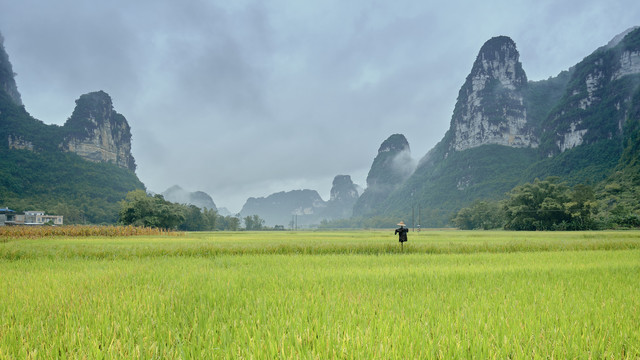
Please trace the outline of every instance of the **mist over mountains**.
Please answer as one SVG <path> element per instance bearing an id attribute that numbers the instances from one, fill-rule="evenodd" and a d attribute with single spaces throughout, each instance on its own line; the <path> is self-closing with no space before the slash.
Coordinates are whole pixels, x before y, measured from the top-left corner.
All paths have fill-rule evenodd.
<path id="1" fill-rule="evenodd" d="M 174 185 L 161 193 L 165 199 L 171 202 L 182 204 L 194 205 L 202 209 L 206 209 L 218 211 L 218 210 L 211 196 L 206 193 L 202 191 L 197 191 L 191 192 L 184 189 L 177 185 Z"/>
<path id="2" fill-rule="evenodd" d="M 422 226 L 448 226 L 452 213 L 478 199 L 498 199 L 515 186 L 539 178 L 558 176 L 571 184 L 585 183 L 596 186 L 634 166 L 640 92 L 640 29 L 632 28 L 616 37 L 574 66 L 547 80 L 529 82 L 515 42 L 507 36 L 495 36 L 482 45 L 467 77 L 459 91 L 449 128 L 440 142 L 417 161 L 404 134 L 392 134 L 381 144 L 369 170 L 364 191 L 355 185 L 348 174 L 334 177 L 330 199 L 324 201 L 316 190 L 304 189 L 277 192 L 265 197 L 248 198 L 239 216 L 259 215 L 271 226 L 297 221 L 300 226 L 313 226 L 323 222 L 354 218 L 381 218 L 386 225 L 411 217 L 417 208 L 422 212 Z M 131 135 L 128 120 L 114 110 L 110 96 L 103 90 L 80 95 L 73 112 L 64 126 L 46 125 L 30 116 L 23 105 L 9 58 L 3 47 L 0 52 L 0 113 L 2 146 L 6 154 L 1 165 L 4 176 L 0 189 L 4 204 L 15 207 L 41 207 L 67 213 L 69 218 L 82 216 L 96 222 L 108 222 L 114 220 L 117 204 L 128 191 L 144 187 L 135 174 L 136 164 L 131 151 Z M 190 192 L 176 185 L 162 193 L 168 200 L 217 210 L 214 197 L 201 191 Z M 64 182 L 71 177 L 79 182 L 75 186 Z M 111 172 L 119 176 L 100 175 L 102 171 Z M 31 165 L 18 168 L 16 164 L 25 162 Z M 59 169 L 73 169 L 72 175 Z"/>
<path id="3" fill-rule="evenodd" d="M 259 215 L 268 226 L 281 225 L 287 227 L 307 227 L 318 224 L 323 221 L 350 218 L 353 212 L 353 207 L 359 196 L 358 186 L 353 183 L 349 175 L 337 175 L 332 182 L 331 195 L 329 201 L 324 201 L 316 191 L 307 189 L 275 193 L 266 197 L 256 198 L 249 198 L 240 212 L 240 217 Z"/>
<path id="4" fill-rule="evenodd" d="M 460 89 L 449 128 L 440 142 L 417 162 L 412 156 L 407 138 L 401 134 L 393 134 L 381 144 L 367 177 L 367 187 L 354 203 L 353 214 L 356 219 L 379 218 L 382 225 L 391 226 L 399 219 L 409 220 L 415 225 L 415 211 L 423 215 L 417 221 L 423 226 L 449 226 L 452 215 L 461 208 L 478 199 L 500 199 L 516 185 L 556 175 L 569 184 L 585 184 L 597 186 L 626 168 L 620 166 L 622 152 L 629 144 L 640 120 L 633 115 L 640 106 L 640 28 L 634 27 L 620 34 L 576 65 L 547 80 L 529 82 L 514 41 L 505 35 L 489 39 L 481 48 L 464 83 Z M 243 213 L 254 212 L 264 217 L 277 210 L 280 202 L 276 199 L 286 194 L 280 193 L 267 198 L 262 208 L 251 206 L 252 198 L 243 209 Z M 314 191 L 307 204 L 320 201 Z M 289 213 L 300 212 L 304 205 Z M 316 207 L 308 204 L 307 209 Z"/>
<path id="5" fill-rule="evenodd" d="M 515 186 L 535 179 L 557 176 L 571 184 L 581 183 L 596 186 L 612 175 L 619 164 L 623 150 L 630 145 L 628 139 L 633 138 L 639 120 L 635 115 L 640 94 L 640 29 L 636 27 L 626 31 L 604 46 L 596 50 L 579 63 L 555 77 L 536 82 L 528 81 L 515 44 L 511 38 L 501 36 L 490 39 L 482 46 L 467 78 L 460 90 L 449 128 L 441 141 L 421 159 L 416 171 L 405 181 L 395 183 L 395 189 L 375 205 L 356 212 L 358 216 L 394 216 L 407 219 L 416 207 L 424 209 L 422 224 L 428 226 L 446 226 L 455 211 L 477 199 L 499 199 Z"/>

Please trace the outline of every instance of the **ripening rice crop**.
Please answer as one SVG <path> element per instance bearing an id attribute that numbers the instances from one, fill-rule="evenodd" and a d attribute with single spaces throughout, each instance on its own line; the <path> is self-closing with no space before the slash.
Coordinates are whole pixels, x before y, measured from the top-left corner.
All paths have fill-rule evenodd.
<path id="1" fill-rule="evenodd" d="M 110 237 L 117 237 L 143 235 L 154 235 L 183 234 L 156 228 L 130 226 L 107 226 L 85 225 L 68 225 L 66 226 L 4 226 L 0 227 L 0 241 L 7 241 L 7 239 L 23 239 L 27 238 L 31 239 L 57 236 L 72 237 L 105 236 Z"/>
<path id="2" fill-rule="evenodd" d="M 567 249 L 535 233 L 436 232 L 410 236 L 405 253 L 374 251 L 398 245 L 391 234 L 366 232 L 328 233 L 295 233 L 224 233 L 188 234 L 184 237 L 86 238 L 10 241 L 0 245 L 0 293 L 0 358 L 132 358 L 433 359 L 475 358 L 479 359 L 594 358 L 637 359 L 640 353 L 640 232 L 607 233 L 616 247 L 603 246 L 603 233 L 555 233 L 556 240 L 573 244 Z M 425 250 L 429 242 L 442 252 L 410 251 L 409 246 Z M 23 258 L 5 255 L 20 248 Z M 257 251 L 268 247 L 273 241 L 274 251 Z M 343 251 L 348 246 L 365 251 Z M 520 244 L 525 251 L 513 250 Z M 127 250 L 138 255 L 126 256 Z"/>

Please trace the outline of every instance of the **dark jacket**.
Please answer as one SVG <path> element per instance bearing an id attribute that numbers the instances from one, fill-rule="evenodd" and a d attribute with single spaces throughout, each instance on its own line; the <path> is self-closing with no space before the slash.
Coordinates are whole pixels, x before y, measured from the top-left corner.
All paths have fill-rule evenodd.
<path id="1" fill-rule="evenodd" d="M 401 227 L 395 230 L 395 234 L 398 234 L 399 236 L 399 242 L 406 242 L 407 240 L 407 236 L 408 228 L 402 227 L 401 225 Z"/>

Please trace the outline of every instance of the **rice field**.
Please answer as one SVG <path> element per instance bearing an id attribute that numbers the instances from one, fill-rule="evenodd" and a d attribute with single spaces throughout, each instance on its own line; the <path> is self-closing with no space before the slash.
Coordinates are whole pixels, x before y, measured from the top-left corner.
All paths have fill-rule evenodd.
<path id="1" fill-rule="evenodd" d="M 473 358 L 480 359 L 593 358 L 640 359 L 640 231 L 547 233 L 438 231 L 409 232 L 409 242 L 401 249 L 392 231 L 310 232 L 247 232 L 187 233 L 182 236 L 80 237 L 17 238 L 0 243 L 0 359 L 99 358 L 324 359 L 438 359 Z"/>
<path id="2" fill-rule="evenodd" d="M 67 225 L 63 226 L 0 226 L 0 242 L 6 242 L 12 239 L 24 239 L 28 238 L 37 239 L 45 237 L 56 237 L 60 236 L 75 237 L 102 236 L 113 237 L 147 235 L 182 235 L 182 233 L 155 228 L 145 227 L 139 227 L 130 225 L 126 226 L 106 226 L 84 225 Z"/>

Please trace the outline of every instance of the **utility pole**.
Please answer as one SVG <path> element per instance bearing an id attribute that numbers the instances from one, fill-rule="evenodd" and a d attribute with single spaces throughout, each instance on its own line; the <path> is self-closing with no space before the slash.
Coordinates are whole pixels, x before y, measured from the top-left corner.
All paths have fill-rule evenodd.
<path id="1" fill-rule="evenodd" d="M 412 224 L 413 230 L 415 233 L 415 200 L 414 198 L 415 190 L 414 188 L 411 192 L 411 196 L 412 214 Z"/>
<path id="2" fill-rule="evenodd" d="M 412 224 L 413 230 L 415 233 L 415 207 L 416 206 L 412 205 Z"/>

